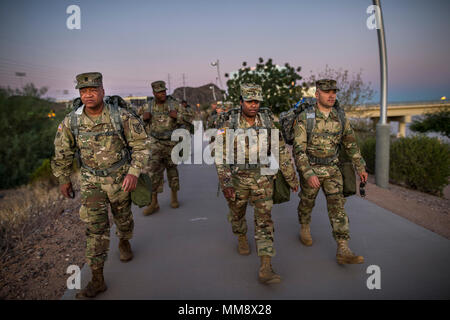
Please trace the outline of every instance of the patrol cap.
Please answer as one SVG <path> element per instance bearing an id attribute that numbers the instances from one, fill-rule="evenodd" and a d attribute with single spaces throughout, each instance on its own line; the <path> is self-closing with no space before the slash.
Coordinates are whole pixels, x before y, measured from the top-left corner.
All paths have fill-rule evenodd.
<path id="1" fill-rule="evenodd" d="M 161 81 L 156 81 L 152 83 L 151 84 L 152 88 L 154 92 L 159 92 L 167 90 L 166 86 L 164 81 L 160 80 Z"/>
<path id="2" fill-rule="evenodd" d="M 331 79 L 321 79 L 317 81 L 316 82 L 316 89 L 319 89 L 324 91 L 327 90 L 334 90 L 339 91 L 339 90 L 336 85 L 336 81 Z"/>
<path id="3" fill-rule="evenodd" d="M 88 87 L 99 87 L 103 86 L 102 79 L 102 74 L 98 72 L 89 72 L 85 73 L 77 74 L 76 78 L 77 84 L 75 88 L 76 89 L 80 89 Z"/>
<path id="4" fill-rule="evenodd" d="M 262 88 L 261 86 L 256 84 L 247 83 L 245 84 L 241 84 L 241 87 L 240 85 L 242 99 L 245 101 L 253 101 L 251 100 L 263 101 L 262 92 Z"/>

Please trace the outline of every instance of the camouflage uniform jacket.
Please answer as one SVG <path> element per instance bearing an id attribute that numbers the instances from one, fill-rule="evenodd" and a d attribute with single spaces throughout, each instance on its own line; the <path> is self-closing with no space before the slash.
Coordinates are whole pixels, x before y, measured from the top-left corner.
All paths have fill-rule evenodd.
<path id="1" fill-rule="evenodd" d="M 208 125 L 210 122 L 211 117 L 216 113 L 216 111 L 212 109 L 207 109 L 205 112 L 205 124 L 207 129 L 209 128 Z"/>
<path id="2" fill-rule="evenodd" d="M 224 114 L 224 112 L 220 113 L 214 112 L 209 118 L 207 127 L 210 128 L 218 128 L 218 125 L 222 118 L 223 118 Z"/>
<path id="3" fill-rule="evenodd" d="M 109 106 L 105 105 L 100 115 L 95 118 L 91 118 L 85 114 L 84 108 L 79 117 L 79 137 L 76 139 L 71 131 L 70 121 L 71 119 L 70 114 L 66 116 L 58 128 L 54 142 L 55 146 L 55 155 L 52 162 L 52 169 L 54 174 L 58 179 L 61 185 L 70 182 L 70 175 L 72 171 L 72 166 L 75 154 L 79 147 L 80 152 L 81 162 L 91 168 L 98 170 L 105 170 L 111 167 L 122 159 L 123 155 L 124 144 L 121 138 L 116 134 L 94 135 L 83 135 L 83 133 L 90 133 L 94 132 L 107 133 L 115 132 L 110 115 Z M 149 156 L 149 152 L 145 144 L 147 139 L 147 135 L 141 121 L 124 108 L 119 108 L 122 122 L 124 135 L 129 148 L 131 149 L 131 163 L 124 164 L 118 172 L 126 172 L 137 177 L 140 175 L 142 169 L 146 166 Z M 112 180 L 107 178 L 98 177 L 99 182 Z"/>
<path id="4" fill-rule="evenodd" d="M 166 102 L 163 104 L 156 104 L 156 100 L 154 99 L 147 103 L 137 109 L 137 113 L 142 119 L 144 112 L 151 112 L 151 119 L 145 126 L 147 133 L 157 139 L 166 140 L 170 141 L 172 131 L 182 126 L 190 125 L 193 119 L 193 114 L 190 109 L 184 108 L 174 99 L 168 96 Z M 174 119 L 169 116 L 169 111 L 176 110 L 177 112 L 177 119 Z"/>
<path id="5" fill-rule="evenodd" d="M 279 133 L 279 166 L 286 180 L 291 187 L 294 188 L 298 186 L 298 182 L 291 156 L 287 148 L 281 133 Z M 231 127 L 231 119 L 229 119 L 222 125 L 222 129 L 219 129 L 218 134 L 223 134 L 223 164 L 216 164 L 220 183 L 222 190 L 229 187 L 233 187 L 232 178 L 233 172 L 229 164 L 226 164 L 226 129 Z M 244 117 L 240 116 L 238 128 L 248 129 L 254 127 L 262 127 L 262 122 L 260 114 L 257 114 L 255 122 L 251 127 Z M 258 142 L 255 146 L 256 150 L 249 150 L 248 141 L 245 146 L 245 163 L 249 163 L 249 156 L 250 152 L 255 152 L 259 155 Z M 238 138 L 235 138 L 234 145 L 234 152 L 235 162 L 236 164 Z M 270 137 L 268 131 L 268 138 L 269 142 L 267 148 L 268 152 L 270 149 Z M 276 128 L 272 121 L 271 126 L 272 130 Z M 261 167 L 270 167 L 267 165 L 261 165 Z"/>
<path id="6" fill-rule="evenodd" d="M 356 138 L 353 130 L 350 125 L 349 120 L 345 121 L 345 127 L 342 134 L 342 127 L 336 109 L 332 108 L 328 117 L 321 112 L 316 105 L 315 108 L 315 124 L 309 144 L 308 141 L 306 126 L 307 126 L 307 116 L 305 111 L 301 113 L 294 122 L 294 136 L 293 149 L 295 161 L 297 168 L 306 180 L 312 176 L 317 175 L 315 170 L 320 170 L 320 165 L 313 163 L 309 160 L 308 155 L 319 158 L 325 158 L 334 156 L 337 152 L 338 145 L 342 142 L 344 148 L 351 159 L 359 174 L 365 170 L 365 162 L 356 143 Z M 329 165 L 334 165 L 338 164 L 338 159 L 334 159 Z"/>

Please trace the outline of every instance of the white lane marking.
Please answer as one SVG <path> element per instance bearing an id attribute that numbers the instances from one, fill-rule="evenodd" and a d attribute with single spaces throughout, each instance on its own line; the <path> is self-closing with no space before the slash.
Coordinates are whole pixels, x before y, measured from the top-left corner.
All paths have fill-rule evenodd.
<path id="1" fill-rule="evenodd" d="M 189 220 L 192 222 L 203 220 L 208 220 L 208 218 L 206 217 L 200 217 L 191 219 Z"/>

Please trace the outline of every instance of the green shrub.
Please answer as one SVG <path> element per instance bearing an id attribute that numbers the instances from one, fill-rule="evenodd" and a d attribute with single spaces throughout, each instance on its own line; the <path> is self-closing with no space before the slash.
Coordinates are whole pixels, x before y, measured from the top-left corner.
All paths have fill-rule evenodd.
<path id="1" fill-rule="evenodd" d="M 57 127 L 64 117 L 65 111 L 58 109 L 56 112 L 56 117 L 49 118 L 48 114 L 50 110 L 56 108 L 56 104 L 50 101 L 28 96 L 12 96 L 10 97 L 0 94 L 0 150 L 3 150 L 0 154 L 0 189 L 9 188 L 28 183 L 31 174 L 41 165 L 43 160 L 51 157 L 54 151 L 53 141 L 56 133 Z"/>
<path id="2" fill-rule="evenodd" d="M 351 126 L 356 135 L 358 142 L 358 143 L 362 142 L 371 137 L 375 137 L 376 133 L 375 134 L 375 129 L 372 123 L 366 119 L 362 119 L 356 118 L 358 119 L 349 119 L 350 123 Z"/>
<path id="3" fill-rule="evenodd" d="M 431 138 L 424 136 L 413 136 L 415 137 L 401 138 L 396 140 L 391 143 L 390 152 L 390 179 L 396 183 L 405 184 L 409 187 L 425 192 L 435 194 L 442 196 L 442 192 L 444 188 L 448 183 L 450 175 L 450 145 L 442 143 L 436 138 Z"/>
<path id="4" fill-rule="evenodd" d="M 363 157 L 366 162 L 366 168 L 368 173 L 374 174 L 375 172 L 376 147 L 376 138 L 374 137 L 371 137 L 367 138 L 358 145 L 360 145 L 361 153 Z"/>

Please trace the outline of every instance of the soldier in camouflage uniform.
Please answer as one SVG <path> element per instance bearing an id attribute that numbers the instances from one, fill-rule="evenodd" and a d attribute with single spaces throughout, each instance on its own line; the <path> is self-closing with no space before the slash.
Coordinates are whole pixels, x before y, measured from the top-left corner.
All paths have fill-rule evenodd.
<path id="1" fill-rule="evenodd" d="M 217 128 L 218 121 L 221 115 L 223 114 L 224 110 L 223 104 L 220 102 L 218 102 L 216 107 L 215 112 L 212 113 L 208 119 L 207 128 Z"/>
<path id="2" fill-rule="evenodd" d="M 336 99 L 336 80 L 323 79 L 316 82 L 316 93 L 317 103 L 315 107 L 315 124 L 311 137 L 307 137 L 307 119 L 308 115 L 306 111 L 302 112 L 294 122 L 294 137 L 293 150 L 296 164 L 300 177 L 301 192 L 299 193 L 300 201 L 298 208 L 299 221 L 301 225 L 300 232 L 300 239 L 303 245 L 312 246 L 312 238 L 310 232 L 311 213 L 314 206 L 316 197 L 321 186 L 325 194 L 327 201 L 329 219 L 332 227 L 332 234 L 338 245 L 337 254 L 337 262 L 342 263 L 362 263 L 365 258 L 353 254 L 348 247 L 349 233 L 349 220 L 344 209 L 345 199 L 343 193 L 343 182 L 341 173 L 338 167 L 337 148 L 341 141 L 347 153 L 351 158 L 362 181 L 366 183 L 368 175 L 365 170 L 365 162 L 356 143 L 355 135 L 350 125 L 349 121 L 345 121 L 345 126 L 343 130 L 338 114 L 334 106 Z"/>
<path id="3" fill-rule="evenodd" d="M 258 144 L 250 146 L 247 142 L 244 146 L 245 150 L 245 164 L 236 164 L 236 160 L 231 164 L 226 164 L 226 131 L 233 127 L 233 119 L 228 119 L 217 132 L 223 137 L 223 165 L 216 161 L 216 163 L 220 184 L 230 209 L 228 219 L 231 223 L 233 233 L 238 236 L 238 252 L 243 255 L 251 254 L 247 238 L 247 225 L 245 215 L 248 201 L 254 206 L 255 229 L 255 238 L 258 255 L 261 259 L 261 266 L 258 273 L 259 279 L 262 283 L 277 283 L 281 281 L 281 277 L 272 270 L 271 259 L 275 254 L 273 243 L 274 226 L 271 217 L 271 211 L 273 204 L 273 175 L 263 175 L 261 170 L 269 165 L 257 164 L 249 164 L 249 154 L 255 151 L 258 155 Z M 241 84 L 241 111 L 239 115 L 238 125 L 236 129 L 241 128 L 245 131 L 253 128 L 258 135 L 258 129 L 265 127 L 270 133 L 270 128 L 275 128 L 271 117 L 263 117 L 259 111 L 261 101 L 263 101 L 261 86 L 252 84 Z M 283 138 L 279 134 L 279 166 L 289 185 L 295 193 L 298 189 L 298 182 L 290 155 L 286 148 Z M 237 154 L 238 143 L 236 139 L 233 143 L 235 159 Z"/>
<path id="4" fill-rule="evenodd" d="M 224 102 L 224 111 L 222 112 L 227 112 L 233 108 L 232 102 L 231 101 L 228 101 Z"/>
<path id="5" fill-rule="evenodd" d="M 80 219 L 86 223 L 86 260 L 92 271 L 93 278 L 86 287 L 76 297 L 93 297 L 106 289 L 103 276 L 103 268 L 109 247 L 109 236 L 110 226 L 108 218 L 108 204 L 110 205 L 119 238 L 120 261 L 130 261 L 133 257 L 129 241 L 132 236 L 134 224 L 131 209 L 130 192 L 136 188 L 137 181 L 141 171 L 146 165 L 149 154 L 145 144 L 147 137 L 142 122 L 136 117 L 124 108 L 115 109 L 123 128 L 122 134 L 116 130 L 112 117 L 114 107 L 104 102 L 104 92 L 101 73 L 83 73 L 76 76 L 77 84 L 83 105 L 69 114 L 58 127 L 55 140 L 55 155 L 52 161 L 52 171 L 61 184 L 61 192 L 66 197 L 74 197 L 70 179 L 74 157 L 78 151 L 80 155 L 81 165 L 80 173 L 81 197 Z M 128 147 L 131 149 L 131 162 L 130 160 Z M 77 130 L 73 132 L 75 122 Z"/>
<path id="6" fill-rule="evenodd" d="M 190 105 L 188 104 L 186 100 L 182 100 L 181 103 L 182 107 L 186 109 L 192 109 Z"/>
<path id="7" fill-rule="evenodd" d="M 186 111 L 185 112 L 189 113 L 190 114 L 189 118 L 191 118 L 193 120 L 195 117 L 195 113 L 193 108 L 188 104 L 186 100 L 182 100 L 181 103 L 182 108 Z"/>
<path id="8" fill-rule="evenodd" d="M 148 146 L 150 150 L 150 158 L 148 166 L 146 170 L 152 181 L 152 202 L 143 212 L 144 215 L 149 215 L 159 210 L 157 194 L 163 192 L 163 181 L 164 170 L 167 169 L 167 176 L 171 192 L 171 208 L 179 208 L 177 193 L 179 189 L 179 176 L 176 164 L 172 162 L 171 155 L 172 149 L 179 142 L 171 141 L 171 137 L 173 130 L 183 126 L 190 126 L 193 118 L 193 113 L 182 107 L 178 101 L 166 94 L 167 89 L 164 81 L 156 81 L 151 84 L 155 98 L 147 104 L 138 109 L 138 113 L 142 118 L 146 124 L 146 129 L 149 135 Z"/>

